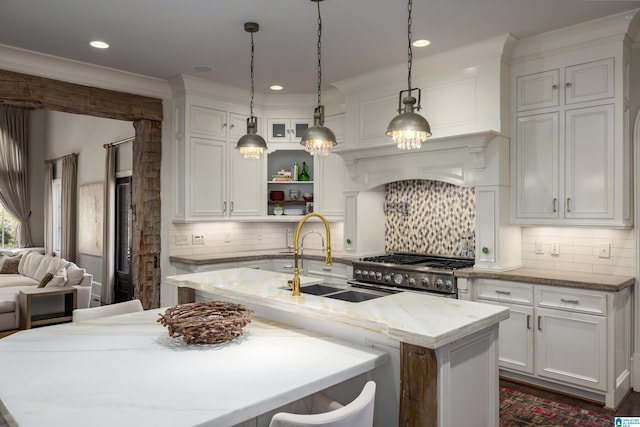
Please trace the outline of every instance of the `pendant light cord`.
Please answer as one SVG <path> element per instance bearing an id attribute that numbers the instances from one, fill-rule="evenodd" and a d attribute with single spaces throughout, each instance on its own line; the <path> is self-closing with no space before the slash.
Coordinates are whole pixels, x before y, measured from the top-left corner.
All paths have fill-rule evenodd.
<path id="1" fill-rule="evenodd" d="M 251 55 L 250 70 L 251 86 L 250 109 L 250 117 L 253 117 L 254 97 L 254 41 L 253 32 L 251 32 Z"/>
<path id="2" fill-rule="evenodd" d="M 408 96 L 411 96 L 412 80 L 412 43 L 411 45 L 412 37 L 412 0 L 408 0 L 408 92 Z"/>
<path id="3" fill-rule="evenodd" d="M 320 12 L 320 1 L 317 1 L 318 17 L 318 38 L 317 47 L 318 69 L 318 84 L 317 88 L 318 94 L 318 106 L 322 105 L 321 104 L 321 82 L 322 78 L 321 57 L 321 42 L 322 26 L 322 22 Z"/>

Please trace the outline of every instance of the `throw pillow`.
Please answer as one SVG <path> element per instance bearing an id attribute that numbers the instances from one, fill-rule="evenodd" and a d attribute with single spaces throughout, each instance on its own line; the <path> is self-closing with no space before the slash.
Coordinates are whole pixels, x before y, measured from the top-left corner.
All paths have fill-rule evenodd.
<path id="1" fill-rule="evenodd" d="M 53 278 L 54 274 L 49 272 L 44 275 L 39 284 L 38 287 L 39 288 L 45 287 L 51 280 Z"/>
<path id="2" fill-rule="evenodd" d="M 86 271 L 85 269 L 77 267 L 74 263 L 70 263 L 67 267 L 67 272 L 68 282 L 67 286 L 73 286 L 77 285 L 81 282 Z"/>
<path id="3" fill-rule="evenodd" d="M 51 280 L 46 284 L 46 287 L 62 287 L 66 285 L 67 281 L 67 271 L 65 267 L 61 267 L 53 276 Z"/>
<path id="4" fill-rule="evenodd" d="M 3 257 L 2 265 L 0 268 L 0 274 L 18 274 L 18 266 L 20 261 L 21 255 L 11 256 L 13 257 L 7 256 Z"/>

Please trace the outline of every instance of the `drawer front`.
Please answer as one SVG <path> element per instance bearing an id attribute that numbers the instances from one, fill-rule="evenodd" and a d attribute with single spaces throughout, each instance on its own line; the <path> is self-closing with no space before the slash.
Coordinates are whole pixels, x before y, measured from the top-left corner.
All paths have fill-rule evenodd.
<path id="1" fill-rule="evenodd" d="M 558 289 L 547 287 L 536 288 L 537 295 L 536 298 L 538 307 L 558 309 L 566 311 L 579 312 L 591 314 L 607 315 L 607 295 L 603 293 L 589 292 L 581 290 L 569 290 L 565 288 Z"/>
<path id="2" fill-rule="evenodd" d="M 506 281 L 487 279 L 483 279 L 475 281 L 476 293 L 476 299 L 481 300 L 487 300 L 510 303 L 532 305 L 533 303 L 533 286 L 529 284 L 517 283 Z"/>

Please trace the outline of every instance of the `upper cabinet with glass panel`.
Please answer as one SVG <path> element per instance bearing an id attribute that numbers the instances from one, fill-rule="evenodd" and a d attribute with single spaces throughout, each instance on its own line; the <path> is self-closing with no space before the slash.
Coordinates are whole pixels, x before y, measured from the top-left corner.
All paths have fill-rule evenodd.
<path id="1" fill-rule="evenodd" d="M 303 119 L 277 119 L 267 119 L 267 142 L 271 142 L 275 143 L 280 142 L 300 142 L 302 135 L 306 129 L 313 125 L 313 119 L 309 118 Z"/>

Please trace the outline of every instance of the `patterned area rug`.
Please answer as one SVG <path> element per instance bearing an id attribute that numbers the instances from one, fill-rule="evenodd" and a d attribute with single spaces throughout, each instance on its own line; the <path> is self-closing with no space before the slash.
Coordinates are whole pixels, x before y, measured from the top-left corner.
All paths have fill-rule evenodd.
<path id="1" fill-rule="evenodd" d="M 505 387 L 500 387 L 500 427 L 547 426 L 545 427 L 558 426 L 613 427 L 614 415 L 586 410 L 568 404 L 552 401 L 510 389 Z"/>

